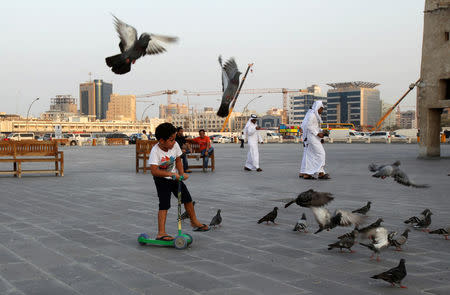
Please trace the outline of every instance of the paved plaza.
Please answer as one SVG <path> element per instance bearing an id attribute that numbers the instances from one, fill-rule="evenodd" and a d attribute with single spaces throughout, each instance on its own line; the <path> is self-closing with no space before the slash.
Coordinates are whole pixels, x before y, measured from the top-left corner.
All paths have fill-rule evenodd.
<path id="1" fill-rule="evenodd" d="M 205 233 L 193 232 L 187 221 L 183 229 L 194 237 L 194 243 L 186 250 L 138 245 L 136 239 L 139 233 L 146 232 L 154 236 L 156 231 L 158 201 L 152 177 L 148 174 L 135 173 L 135 146 L 100 147 L 64 147 L 65 176 L 27 175 L 20 179 L 9 176 L 0 176 L 0 294 L 184 294 L 450 294 L 450 242 L 442 237 L 412 230 L 403 252 L 397 252 L 390 248 L 381 253 L 381 262 L 370 260 L 371 251 L 359 245 L 353 247 L 356 253 L 341 253 L 335 249 L 328 252 L 327 245 L 336 241 L 338 236 L 350 228 L 336 228 L 331 231 L 312 234 L 318 227 L 310 210 L 293 205 L 286 209 L 278 199 L 290 198 L 310 188 L 333 193 L 335 198 L 327 208 L 357 209 L 372 200 L 368 223 L 382 216 L 386 229 L 402 232 L 406 227 L 403 221 L 429 207 L 433 213 L 431 229 L 450 225 L 450 176 L 450 145 L 441 145 L 444 158 L 435 160 L 417 160 L 418 146 L 409 144 L 329 144 L 325 146 L 327 153 L 327 170 L 333 178 L 327 181 L 302 180 L 298 178 L 302 147 L 297 144 L 267 144 L 260 147 L 262 173 L 242 171 L 247 151 L 234 144 L 216 145 L 216 171 L 206 173 L 196 170 L 186 182 L 194 200 L 200 221 L 209 222 L 218 209 L 222 209 L 223 226 Z M 369 162 L 390 163 L 401 160 L 401 166 L 415 182 L 431 184 L 430 189 L 416 189 L 402 186 L 389 179 L 384 180 L 372 178 L 367 168 Z M 382 281 L 369 279 L 373 275 L 398 265 L 400 258 L 405 258 L 408 275 L 403 282 L 409 289 L 394 288 Z M 256 224 L 258 219 L 275 207 L 279 207 L 277 225 Z M 293 232 L 292 228 L 304 211 L 308 219 L 310 233 Z M 168 215 L 168 232 L 176 234 L 176 198 Z"/>

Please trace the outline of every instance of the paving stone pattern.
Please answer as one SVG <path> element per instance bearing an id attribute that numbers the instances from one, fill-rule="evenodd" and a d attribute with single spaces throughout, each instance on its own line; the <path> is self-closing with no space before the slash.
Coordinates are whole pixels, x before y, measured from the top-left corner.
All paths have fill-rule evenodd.
<path id="1" fill-rule="evenodd" d="M 333 179 L 326 181 L 302 180 L 298 178 L 302 146 L 295 144 L 267 144 L 260 147 L 262 173 L 242 171 L 247 151 L 233 144 L 215 146 L 217 171 L 213 172 L 194 171 L 186 183 L 197 204 L 195 208 L 201 221 L 209 223 L 218 208 L 222 209 L 223 225 L 217 229 L 202 233 L 192 232 L 189 222 L 184 223 L 184 230 L 193 236 L 194 243 L 186 250 L 138 245 L 136 239 L 139 233 L 156 234 L 158 202 L 152 176 L 134 173 L 135 158 L 134 146 L 112 147 L 65 147 L 65 176 L 26 175 L 21 179 L 8 176 L 0 176 L 0 294 L 283 294 L 450 294 L 450 241 L 412 229 L 403 253 L 388 249 L 381 254 L 382 262 L 370 260 L 370 250 L 354 245 L 355 254 L 327 249 L 327 245 L 349 229 L 340 228 L 314 235 L 317 226 L 310 210 L 294 205 L 286 209 L 278 199 L 290 198 L 310 188 L 334 193 L 335 200 L 329 205 L 330 211 L 338 208 L 357 209 L 369 201 L 373 202 L 368 221 L 383 217 L 385 227 L 401 233 L 405 228 L 403 220 L 429 207 L 432 211 L 432 228 L 450 225 L 449 175 L 450 171 L 450 145 L 442 146 L 443 159 L 417 160 L 418 149 L 416 145 L 390 144 L 340 144 L 326 145 L 328 170 Z M 430 189 L 416 189 L 402 186 L 390 180 L 373 179 L 367 169 L 369 162 L 390 163 L 401 160 L 401 166 L 416 183 L 429 183 Z M 408 275 L 403 282 L 409 289 L 393 288 L 385 282 L 369 279 L 372 275 L 397 265 L 400 258 L 405 258 Z M 280 208 L 276 225 L 257 224 L 256 221 L 276 206 Z M 307 215 L 310 233 L 293 232 L 292 228 L 303 212 Z M 173 197 L 167 225 L 168 232 L 176 233 L 176 199 Z"/>

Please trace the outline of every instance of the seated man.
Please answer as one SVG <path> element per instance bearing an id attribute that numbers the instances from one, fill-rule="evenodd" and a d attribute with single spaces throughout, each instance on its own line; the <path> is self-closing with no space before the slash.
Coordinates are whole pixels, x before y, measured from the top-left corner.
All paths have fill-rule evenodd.
<path id="1" fill-rule="evenodd" d="M 188 163 L 187 156 L 190 152 L 190 146 L 186 139 L 186 138 L 183 133 L 183 128 L 178 126 L 177 130 L 176 137 L 175 139 L 182 151 L 181 160 L 182 158 L 184 172 L 189 173 L 193 172 L 192 171 L 188 169 Z"/>
<path id="2" fill-rule="evenodd" d="M 209 155 L 210 156 L 214 151 L 214 149 L 211 145 L 210 138 L 207 136 L 205 136 L 205 131 L 206 130 L 202 129 L 199 132 L 199 137 L 192 139 L 192 141 L 199 144 L 200 148 L 201 154 L 204 158 L 203 159 L 203 171 L 205 172 L 208 166 Z"/>

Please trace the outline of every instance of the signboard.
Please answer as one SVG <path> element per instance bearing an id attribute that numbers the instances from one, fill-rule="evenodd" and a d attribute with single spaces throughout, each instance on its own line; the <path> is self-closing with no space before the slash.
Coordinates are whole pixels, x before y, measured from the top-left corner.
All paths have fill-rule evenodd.
<path id="1" fill-rule="evenodd" d="M 301 130 L 300 126 L 292 125 L 287 125 L 281 124 L 280 127 L 279 132 L 282 133 L 297 133 L 301 132 Z"/>
<path id="2" fill-rule="evenodd" d="M 62 139 L 62 126 L 60 125 L 55 125 L 54 127 L 55 139 Z"/>

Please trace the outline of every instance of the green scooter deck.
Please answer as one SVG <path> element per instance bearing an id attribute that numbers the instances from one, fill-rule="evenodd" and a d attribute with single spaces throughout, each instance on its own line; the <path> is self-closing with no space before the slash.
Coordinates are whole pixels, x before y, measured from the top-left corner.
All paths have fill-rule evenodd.
<path id="1" fill-rule="evenodd" d="M 181 233 L 180 235 L 176 236 L 173 240 L 169 241 L 150 239 L 148 235 L 146 234 L 141 234 L 138 238 L 138 243 L 143 246 L 148 244 L 153 245 L 166 246 L 170 247 L 174 247 L 177 249 L 184 249 L 193 242 L 193 240 L 192 236 L 186 233 Z"/>

